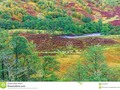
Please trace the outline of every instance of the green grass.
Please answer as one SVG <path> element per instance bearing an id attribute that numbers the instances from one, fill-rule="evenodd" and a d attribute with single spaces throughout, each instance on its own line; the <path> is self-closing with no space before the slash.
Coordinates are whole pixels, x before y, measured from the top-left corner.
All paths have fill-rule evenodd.
<path id="1" fill-rule="evenodd" d="M 120 39 L 120 35 L 106 35 L 105 36 L 101 36 L 99 37 L 104 38 L 115 39 Z"/>
<path id="2" fill-rule="evenodd" d="M 38 30 L 26 29 L 13 29 L 11 30 L 7 30 L 10 32 L 20 32 L 24 33 L 28 32 L 32 32 L 36 34 L 53 34 L 58 35 L 64 33 L 61 31 L 56 31 L 52 32 L 51 30 L 51 32 L 48 30 Z"/>

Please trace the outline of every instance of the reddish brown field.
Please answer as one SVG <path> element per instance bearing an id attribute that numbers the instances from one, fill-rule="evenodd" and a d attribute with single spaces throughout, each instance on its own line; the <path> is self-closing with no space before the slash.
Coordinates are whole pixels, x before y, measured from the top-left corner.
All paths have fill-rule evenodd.
<path id="1" fill-rule="evenodd" d="M 96 37 L 91 37 L 76 39 L 72 39 L 64 38 L 57 36 L 52 36 L 48 34 L 27 34 L 23 33 L 25 34 L 20 34 L 20 35 L 25 37 L 29 40 L 27 41 L 33 41 L 36 45 L 38 51 L 52 51 L 56 49 L 61 49 L 69 46 L 70 45 L 71 45 L 76 48 L 81 49 L 83 49 L 88 46 L 95 45 L 109 45 L 116 44 L 117 42 L 111 39 L 102 38 Z"/>

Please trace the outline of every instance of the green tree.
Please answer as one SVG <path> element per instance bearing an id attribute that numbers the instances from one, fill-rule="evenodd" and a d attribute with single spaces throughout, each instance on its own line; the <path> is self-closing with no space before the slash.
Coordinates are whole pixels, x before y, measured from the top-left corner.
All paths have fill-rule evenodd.
<path id="1" fill-rule="evenodd" d="M 103 25 L 102 20 L 100 18 L 96 26 L 98 32 L 101 32 Z"/>
<path id="2" fill-rule="evenodd" d="M 107 64 L 105 60 L 105 58 L 103 54 L 103 48 L 102 50 L 101 46 L 92 46 L 88 48 L 83 55 L 83 58 L 86 60 L 79 61 L 76 66 L 72 66 L 74 67 L 67 72 L 71 71 L 69 72 L 71 73 L 68 73 L 65 75 L 66 79 L 74 81 L 107 81 L 109 80 L 108 75 L 109 77 L 109 70 Z"/>
<path id="3" fill-rule="evenodd" d="M 13 71 L 15 78 L 16 81 L 27 81 L 34 80 L 34 78 L 32 78 L 32 75 L 36 74 L 37 72 L 40 68 L 41 64 L 40 59 L 38 55 L 38 53 L 35 48 L 36 48 L 34 44 L 33 43 L 29 43 L 25 37 L 19 36 L 18 37 L 18 33 L 14 33 L 16 34 L 13 34 L 13 37 L 10 42 L 11 42 L 12 46 L 11 48 L 12 48 L 15 60 L 15 64 L 13 66 Z"/>
<path id="4" fill-rule="evenodd" d="M 1 18 L 9 20 L 7 19 L 11 19 L 11 17 L 9 13 L 3 13 L 1 17 Z"/>
<path id="5" fill-rule="evenodd" d="M 88 23 L 92 21 L 92 19 L 88 17 L 83 17 L 82 20 L 83 22 Z"/>
<path id="6" fill-rule="evenodd" d="M 36 74 L 40 69 L 41 71 L 41 60 L 38 55 L 38 53 L 35 48 L 36 48 L 34 44 L 31 42 L 32 43 L 27 43 L 28 47 L 27 46 L 26 51 L 24 54 L 23 53 L 21 57 L 24 59 L 21 59 L 21 65 L 26 68 L 26 69 L 23 75 L 21 76 L 20 77 L 22 81 L 27 81 L 34 80 L 36 79 L 31 77 L 31 76 Z M 39 79 L 38 79 L 39 81 L 41 80 Z"/>
<path id="7" fill-rule="evenodd" d="M 85 79 L 86 81 L 86 77 L 87 77 L 87 80 L 90 81 L 107 81 L 108 80 L 107 76 L 108 78 L 108 68 L 107 64 L 105 60 L 105 58 L 103 54 L 103 48 L 102 50 L 101 46 L 91 46 L 93 47 L 89 47 L 86 51 L 88 51 L 83 55 L 85 55 L 85 59 L 87 60 L 85 60 L 83 65 L 85 66 L 81 67 L 81 69 L 78 68 L 78 72 L 80 70 L 85 71 L 84 77 L 85 76 L 86 76 L 85 78 L 80 77 L 82 78 L 80 79 L 84 81 Z M 81 71 L 80 76 L 82 73 Z"/>
<path id="8" fill-rule="evenodd" d="M 40 69 L 42 73 L 41 62 L 41 61 L 38 55 L 38 51 L 37 53 L 35 45 L 31 42 L 28 42 L 26 38 L 18 35 L 20 34 L 18 33 L 17 32 L 12 35 L 8 35 L 10 34 L 6 31 L 5 30 L 1 30 L 0 33 L 0 65 L 1 63 L 0 72 L 0 80 L 7 81 L 24 81 L 37 80 L 36 77 L 32 77 L 33 75 L 37 75 L 36 74 Z M 40 82 L 40 79 L 39 80 Z"/>
<path id="9" fill-rule="evenodd" d="M 19 72 L 21 68 L 21 64 L 23 68 L 24 67 L 25 70 L 26 68 L 25 72 L 28 74 L 21 75 L 25 77 L 24 75 L 26 75 L 27 80 L 31 77 L 28 75 L 32 75 L 30 73 L 32 69 L 31 67 L 33 66 L 30 64 L 33 64 L 31 63 L 36 64 L 33 62 L 38 61 L 38 55 L 34 54 L 35 52 L 35 48 L 33 44 L 28 43 L 27 39 L 25 37 L 19 36 L 18 37 L 18 33 L 14 33 L 12 38 L 10 42 L 11 42 L 12 47 L 11 47 L 13 51 L 15 58 L 15 71 L 16 75 L 14 76 L 16 76 L 16 80 L 17 80 L 19 75 L 17 75 L 21 72 Z M 37 58 L 35 60 L 32 58 Z M 25 80 L 24 78 L 23 80 Z"/>
<path id="10" fill-rule="evenodd" d="M 5 64 L 7 63 L 5 62 L 9 59 L 11 59 L 12 52 L 9 47 L 9 43 L 8 45 L 9 41 L 9 37 L 8 39 L 9 35 L 8 32 L 2 29 L 0 31 L 0 65 L 1 63 L 0 71 L 1 75 L 0 75 L 2 80 L 5 81 L 3 80 L 7 80 L 8 76 L 7 77 L 8 73 L 7 75 L 8 72 Z"/>
<path id="11" fill-rule="evenodd" d="M 57 75 L 56 77 L 55 72 L 59 70 L 59 64 L 56 60 L 56 59 L 50 56 L 44 56 L 43 59 L 42 63 L 43 75 L 42 80 L 45 81 L 54 81 L 58 80 Z"/>
<path id="12" fill-rule="evenodd" d="M 101 32 L 101 34 L 106 35 L 108 35 L 111 30 L 109 27 L 109 24 L 104 24 L 106 25 L 103 25 Z"/>
<path id="13" fill-rule="evenodd" d="M 6 47 L 6 43 L 5 43 L 7 39 L 7 34 L 1 30 L 0 31 L 0 55 L 2 55 Z M 3 81 L 5 79 L 4 66 L 4 59 L 3 58 L 5 57 L 1 56 L 0 59 L 1 66 L 0 70 L 1 68 L 0 72 L 1 70 L 1 76 Z"/>

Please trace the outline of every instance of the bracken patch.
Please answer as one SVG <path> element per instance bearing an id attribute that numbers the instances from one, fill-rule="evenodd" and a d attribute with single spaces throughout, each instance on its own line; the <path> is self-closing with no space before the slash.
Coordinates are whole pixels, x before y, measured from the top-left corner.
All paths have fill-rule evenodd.
<path id="1" fill-rule="evenodd" d="M 36 45 L 38 51 L 52 51 L 56 49 L 59 49 L 63 47 L 67 47 L 69 45 L 67 44 L 72 44 L 73 47 L 83 49 L 87 46 L 96 45 L 109 45 L 116 44 L 117 42 L 111 39 L 108 39 L 96 37 L 90 37 L 77 39 L 73 39 L 63 38 L 58 36 L 54 36 L 47 34 L 29 34 L 23 33 L 25 34 L 20 34 L 20 35 L 25 37 L 29 40 L 27 41 L 33 41 Z"/>

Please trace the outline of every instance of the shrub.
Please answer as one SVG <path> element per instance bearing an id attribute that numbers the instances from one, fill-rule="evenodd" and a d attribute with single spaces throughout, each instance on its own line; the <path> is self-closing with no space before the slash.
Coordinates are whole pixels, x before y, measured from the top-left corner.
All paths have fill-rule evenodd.
<path id="1" fill-rule="evenodd" d="M 72 14 L 72 16 L 76 18 L 81 19 L 81 17 L 82 17 L 80 13 L 75 12 L 75 13 Z"/>
<path id="2" fill-rule="evenodd" d="M 9 20 L 7 19 L 11 19 L 11 17 L 9 13 L 3 13 L 1 16 L 1 18 Z"/>
<path id="3" fill-rule="evenodd" d="M 55 12 L 50 12 L 44 17 L 48 18 L 53 19 L 53 18 L 64 17 L 65 15 L 61 13 Z"/>
<path id="4" fill-rule="evenodd" d="M 111 29 L 109 28 L 109 24 L 104 24 L 101 31 L 101 34 L 108 35 Z"/>
<path id="5" fill-rule="evenodd" d="M 82 20 L 83 22 L 88 23 L 92 21 L 92 19 L 88 17 L 83 17 Z"/>
<path id="6" fill-rule="evenodd" d="M 116 35 L 120 34 L 120 26 L 116 26 L 112 28 L 108 33 L 112 35 Z"/>
<path id="7" fill-rule="evenodd" d="M 2 19 L 1 18 L 0 23 L 1 28 L 8 29 L 20 28 L 21 26 L 21 24 L 17 21 L 15 21 Z"/>

